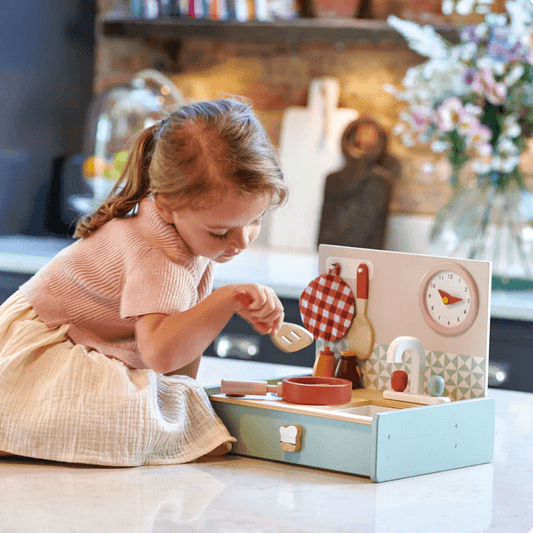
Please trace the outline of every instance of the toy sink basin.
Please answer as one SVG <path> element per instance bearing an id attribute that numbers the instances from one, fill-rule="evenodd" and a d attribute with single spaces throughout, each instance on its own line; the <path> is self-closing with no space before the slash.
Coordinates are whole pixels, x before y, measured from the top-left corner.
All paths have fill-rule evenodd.
<path id="1" fill-rule="evenodd" d="M 337 412 L 348 415 L 356 415 L 368 417 L 374 417 L 375 414 L 390 411 L 395 411 L 396 408 L 372 404 L 366 405 L 336 409 L 335 408 L 335 412 Z"/>

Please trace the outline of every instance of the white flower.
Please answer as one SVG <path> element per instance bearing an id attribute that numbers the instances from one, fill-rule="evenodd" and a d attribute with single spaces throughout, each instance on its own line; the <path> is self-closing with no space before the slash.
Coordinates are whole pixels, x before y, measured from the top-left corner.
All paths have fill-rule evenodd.
<path id="1" fill-rule="evenodd" d="M 476 67 L 480 70 L 492 70 L 494 64 L 491 58 L 490 57 L 485 55 L 477 59 L 476 63 Z"/>
<path id="2" fill-rule="evenodd" d="M 479 159 L 473 161 L 471 167 L 472 165 L 472 170 L 478 174 L 485 174 L 489 172 L 491 168 L 489 164 Z"/>
<path id="3" fill-rule="evenodd" d="M 479 116 L 482 114 L 483 110 L 480 106 L 474 105 L 470 103 L 468 103 L 464 106 L 464 110 L 466 114 L 470 115 Z"/>
<path id="4" fill-rule="evenodd" d="M 503 172 L 507 172 L 508 173 L 514 170 L 519 164 L 519 158 L 517 157 L 513 157 L 506 159 L 502 159 L 500 167 Z"/>
<path id="5" fill-rule="evenodd" d="M 530 0 L 507 0 L 505 4 L 506 6 L 506 10 L 509 15 L 509 25 L 511 30 L 511 34 L 515 36 L 517 40 L 521 40 L 524 35 L 528 32 L 530 27 L 533 22 L 533 12 L 531 8 Z"/>
<path id="6" fill-rule="evenodd" d="M 521 133 L 521 127 L 519 124 L 515 123 L 509 126 L 509 127 L 505 129 L 505 136 L 508 137 L 512 139 L 519 137 Z"/>
<path id="7" fill-rule="evenodd" d="M 518 115 L 514 113 L 507 115 L 504 119 L 504 124 L 505 128 L 509 128 L 513 126 L 518 124 Z"/>
<path id="8" fill-rule="evenodd" d="M 502 160 L 499 156 L 494 156 L 491 161 L 491 162 L 490 166 L 492 170 L 500 171 L 501 170 Z"/>
<path id="9" fill-rule="evenodd" d="M 474 2 L 473 0 L 459 0 L 457 3 L 455 8 L 457 13 L 464 16 L 471 14 L 473 12 Z"/>
<path id="10" fill-rule="evenodd" d="M 410 113 L 406 111 L 401 111 L 399 115 L 400 120 L 402 120 L 408 122 L 410 118 Z"/>
<path id="11" fill-rule="evenodd" d="M 491 26 L 505 26 L 507 21 L 507 18 L 505 14 L 496 14 L 490 13 L 485 17 L 485 21 Z"/>
<path id="12" fill-rule="evenodd" d="M 410 134 L 406 133 L 405 133 L 401 135 L 402 143 L 407 147 L 411 147 L 415 146 L 415 142 L 413 138 Z"/>
<path id="13" fill-rule="evenodd" d="M 399 94 L 399 90 L 397 88 L 392 85 L 387 83 L 388 84 L 384 84 L 383 88 L 386 92 L 395 96 Z"/>
<path id="14" fill-rule="evenodd" d="M 459 123 L 463 110 L 462 104 L 459 98 L 455 97 L 452 97 L 445 100 L 437 109 L 437 115 L 436 122 L 440 130 L 447 132 L 452 131 Z"/>
<path id="15" fill-rule="evenodd" d="M 518 153 L 519 151 L 518 147 L 509 139 L 507 138 L 500 138 L 497 145 L 497 149 L 500 153 L 513 155 Z"/>
<path id="16" fill-rule="evenodd" d="M 475 43 L 470 42 L 461 47 L 460 52 L 460 59 L 466 62 L 470 61 L 471 60 L 475 57 L 477 51 L 477 47 Z"/>
<path id="17" fill-rule="evenodd" d="M 448 52 L 448 46 L 447 41 L 440 36 L 431 26 L 420 26 L 413 22 L 404 20 L 392 15 L 387 18 L 388 24 L 393 27 L 408 40 L 409 47 L 425 57 L 434 58 L 443 58 L 447 56 Z"/>
<path id="18" fill-rule="evenodd" d="M 476 146 L 476 150 L 482 157 L 486 157 L 492 154 L 492 145 L 489 143 L 478 143 Z"/>
<path id="19" fill-rule="evenodd" d="M 502 62 L 494 62 L 492 66 L 493 70 L 496 75 L 501 76 L 504 74 L 506 66 L 506 64 Z"/>
<path id="20" fill-rule="evenodd" d="M 511 171 L 518 166 L 519 162 L 519 158 L 517 157 L 504 158 L 499 156 L 492 157 L 491 165 L 492 169 L 498 171 L 507 173 Z"/>
<path id="21" fill-rule="evenodd" d="M 459 121 L 457 128 L 457 131 L 462 135 L 466 135 L 470 134 L 478 128 L 480 124 L 478 118 L 475 116 L 466 112 L 466 110 L 460 114 Z"/>
<path id="22" fill-rule="evenodd" d="M 431 146 L 431 150 L 436 153 L 441 153 L 451 148 L 451 144 L 447 142 L 439 140 L 436 140 L 432 142 Z"/>
<path id="23" fill-rule="evenodd" d="M 452 0 L 443 0 L 441 8 L 443 14 L 447 15 L 451 15 L 453 13 L 454 9 L 454 1 Z"/>
<path id="24" fill-rule="evenodd" d="M 513 85 L 521 78 L 525 71 L 525 67 L 520 64 L 515 64 L 507 75 L 503 80 L 507 87 L 511 87 Z"/>
<path id="25" fill-rule="evenodd" d="M 405 129 L 405 124 L 403 123 L 399 123 L 394 126 L 392 131 L 393 133 L 393 135 L 400 135 Z"/>
<path id="26" fill-rule="evenodd" d="M 488 24 L 487 24 L 483 22 L 483 23 L 478 24 L 475 29 L 475 32 L 477 36 L 481 39 L 485 38 L 489 32 L 489 28 Z"/>

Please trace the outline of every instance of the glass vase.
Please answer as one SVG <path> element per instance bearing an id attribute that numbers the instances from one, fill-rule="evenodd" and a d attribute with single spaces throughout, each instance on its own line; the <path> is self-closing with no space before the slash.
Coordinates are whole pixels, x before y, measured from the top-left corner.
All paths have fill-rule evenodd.
<path id="1" fill-rule="evenodd" d="M 430 253 L 434 255 L 470 259 L 487 260 L 492 262 L 492 275 L 506 283 L 510 280 L 526 280 L 533 281 L 533 195 L 520 178 L 514 176 L 499 173 L 488 176 L 474 176 L 462 184 L 458 184 L 449 202 L 438 212 L 429 237 Z"/>

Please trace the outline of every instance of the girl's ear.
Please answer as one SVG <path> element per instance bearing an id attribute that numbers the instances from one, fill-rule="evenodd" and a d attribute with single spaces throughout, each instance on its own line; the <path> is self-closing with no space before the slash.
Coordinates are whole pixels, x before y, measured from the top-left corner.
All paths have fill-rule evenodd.
<path id="1" fill-rule="evenodd" d="M 172 211 L 170 210 L 162 203 L 160 197 L 159 199 L 157 195 L 155 196 L 154 197 L 154 203 L 158 211 L 161 215 L 164 220 L 169 224 L 173 224 L 173 220 Z"/>

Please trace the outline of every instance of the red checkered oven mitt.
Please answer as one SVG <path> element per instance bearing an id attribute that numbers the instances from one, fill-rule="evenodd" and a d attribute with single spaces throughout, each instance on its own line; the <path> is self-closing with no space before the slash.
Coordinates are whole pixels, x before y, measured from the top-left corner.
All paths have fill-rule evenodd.
<path id="1" fill-rule="evenodd" d="M 355 300 L 352 290 L 340 277 L 340 266 L 337 262 L 330 267 L 329 273 L 318 277 L 309 284 L 303 292 L 299 301 L 300 311 L 303 324 L 315 337 L 328 341 L 333 341 L 339 339 L 345 335 L 353 320 L 355 312 Z"/>

